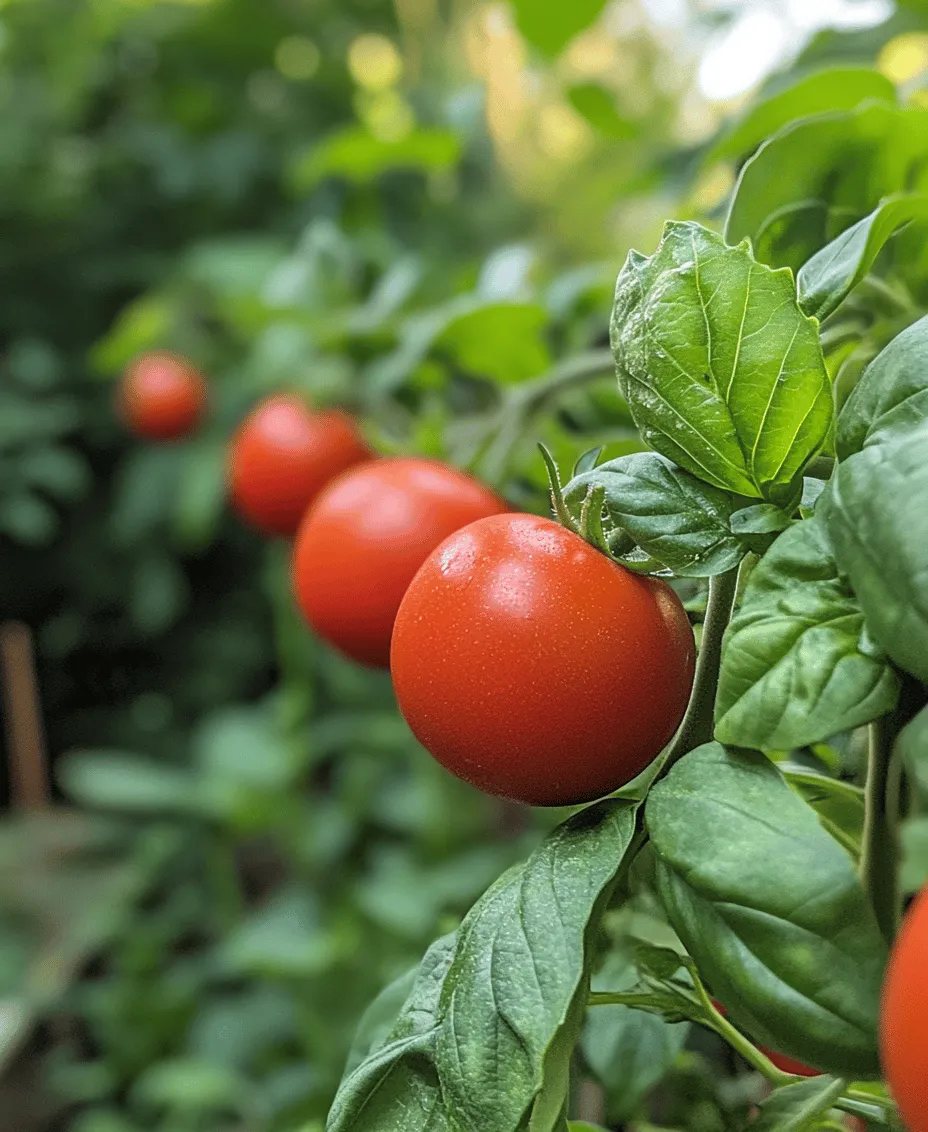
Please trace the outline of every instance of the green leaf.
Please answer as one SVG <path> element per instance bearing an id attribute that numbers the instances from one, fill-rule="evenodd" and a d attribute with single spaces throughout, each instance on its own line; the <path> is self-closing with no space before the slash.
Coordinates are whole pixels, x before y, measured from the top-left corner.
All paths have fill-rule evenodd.
<path id="1" fill-rule="evenodd" d="M 747 244 L 728 248 L 720 236 L 694 223 L 668 222 L 656 253 L 648 259 L 632 251 L 618 279 L 611 331 L 621 390 L 647 443 L 708 484 L 746 496 L 781 503 L 792 500 L 803 466 L 824 440 L 832 417 L 832 397 L 815 323 L 799 309 L 790 272 L 774 271 L 755 261 Z"/>
<path id="2" fill-rule="evenodd" d="M 738 510 L 731 515 L 730 526 L 733 533 L 738 536 L 774 534 L 786 529 L 791 523 L 790 515 L 772 504 L 757 504 Z"/>
<path id="3" fill-rule="evenodd" d="M 822 1075 L 776 1089 L 760 1106 L 758 1118 L 750 1125 L 753 1132 L 812 1132 L 817 1126 L 820 1118 L 831 1109 L 846 1087 L 847 1082 L 839 1078 Z"/>
<path id="4" fill-rule="evenodd" d="M 890 341 L 867 367 L 839 414 L 836 427 L 836 450 L 841 461 L 865 447 L 908 426 L 928 419 L 928 315 L 908 327 Z"/>
<path id="5" fill-rule="evenodd" d="M 816 511 L 824 520 L 839 567 L 846 573 L 863 611 L 869 632 L 897 665 L 928 683 L 928 422 L 868 446 L 840 464 Z"/>
<path id="6" fill-rule="evenodd" d="M 766 142 L 744 166 L 735 189 L 725 227 L 725 236 L 730 244 L 749 237 L 758 260 L 777 266 L 788 266 L 797 271 L 812 256 L 852 224 L 874 210 L 883 198 L 893 193 L 928 188 L 928 170 L 925 166 L 923 139 L 928 129 L 928 109 L 896 106 L 887 103 L 867 101 L 855 109 L 814 115 L 790 124 Z"/>
<path id="7" fill-rule="evenodd" d="M 295 192 L 306 193 L 327 177 L 338 177 L 360 184 L 370 183 L 386 172 L 403 168 L 431 171 L 443 170 L 455 165 L 460 156 L 460 142 L 452 131 L 437 129 L 418 129 L 401 140 L 391 141 L 380 140 L 360 127 L 351 127 L 330 135 L 297 160 L 290 171 L 289 180 Z"/>
<path id="8" fill-rule="evenodd" d="M 591 488 L 602 487 L 605 491 L 605 511 L 612 526 L 626 531 L 645 552 L 682 576 L 703 577 L 724 572 L 735 567 L 744 555 L 745 548 L 731 530 L 732 499 L 729 493 L 707 485 L 660 455 L 647 452 L 623 456 L 577 476 L 564 487 L 564 501 L 575 509 L 582 503 Z"/>
<path id="9" fill-rule="evenodd" d="M 148 1067 L 132 1087 L 132 1099 L 136 1104 L 182 1111 L 203 1111 L 229 1109 L 240 1111 L 245 1106 L 249 1086 L 247 1081 L 229 1068 L 195 1058 L 178 1058 L 173 1060 L 160 1062 Z"/>
<path id="10" fill-rule="evenodd" d="M 575 110 L 585 118 L 595 129 L 609 137 L 617 139 L 629 139 L 638 135 L 638 129 L 634 122 L 619 113 L 613 95 L 597 83 L 591 82 L 572 86 L 566 91 L 568 100 Z"/>
<path id="11" fill-rule="evenodd" d="M 484 305 L 453 318 L 434 342 L 434 346 L 448 350 L 463 368 L 473 375 L 490 378 L 499 383 L 514 383 L 542 374 L 550 365 L 551 357 L 544 335 L 549 323 L 548 311 L 541 305 L 530 303 L 503 303 Z"/>
<path id="12" fill-rule="evenodd" d="M 796 523 L 779 537 L 751 573 L 739 608 L 725 634 L 716 710 L 716 737 L 723 743 L 766 750 L 783 750 L 814 743 L 869 721 L 892 709 L 898 694 L 898 681 L 885 657 L 866 638 L 863 613 L 841 577 L 821 521 L 815 518 Z"/>
<path id="13" fill-rule="evenodd" d="M 928 817 L 924 816 L 906 818 L 900 829 L 900 837 L 902 853 L 902 863 L 900 873 L 900 885 L 903 892 L 913 894 L 919 892 L 928 881 Z"/>
<path id="14" fill-rule="evenodd" d="M 418 967 L 413 967 L 383 988 L 366 1010 L 359 1021 L 346 1062 L 344 1076 L 348 1077 L 368 1058 L 377 1052 L 386 1042 L 395 1025 L 401 1010 L 412 992 L 418 973 Z"/>
<path id="15" fill-rule="evenodd" d="M 877 208 L 866 217 L 845 230 L 804 264 L 798 273 L 797 284 L 800 303 L 805 312 L 821 321 L 828 317 L 865 277 L 885 243 L 902 228 L 913 221 L 928 219 L 928 193 L 900 193 L 883 200 Z"/>
<path id="16" fill-rule="evenodd" d="M 513 0 L 518 29 L 528 42 L 550 56 L 557 56 L 571 39 L 595 21 L 605 7 L 606 0 L 575 0 L 571 3 L 545 3 L 538 0 Z"/>
<path id="17" fill-rule="evenodd" d="M 814 811 L 792 791 L 774 765 L 755 751 L 729 751 L 714 742 L 689 753 L 651 790 L 646 811 L 660 895 L 674 927 L 712 991 L 725 1004 L 733 1021 L 759 1042 L 826 1071 L 857 1077 L 878 1076 L 877 1023 L 886 947 L 849 855 L 824 831 Z"/>
<path id="18" fill-rule="evenodd" d="M 928 802 L 928 707 L 921 710 L 905 727 L 900 733 L 897 740 L 897 748 L 912 782 L 924 798 Z"/>
<path id="19" fill-rule="evenodd" d="M 663 1078 L 682 1049 L 690 1028 L 686 1023 L 669 1024 L 657 1014 L 620 1005 L 598 1006 L 589 1012 L 580 1044 L 587 1063 L 607 1094 L 607 1110 L 612 1123 L 625 1122 L 633 1117 L 644 1095 Z M 593 979 L 592 989 L 612 992 L 630 990 L 637 982 L 636 964 L 621 953 L 614 953 Z"/>
<path id="20" fill-rule="evenodd" d="M 779 768 L 789 783 L 815 810 L 825 829 L 855 857 L 859 857 L 865 816 L 864 796 L 862 789 L 850 783 L 789 763 L 779 763 Z"/>
<path id="21" fill-rule="evenodd" d="M 533 1129 L 549 1132 L 560 1117 L 568 1084 L 568 1067 L 586 996 L 586 939 L 634 834 L 634 805 L 607 801 L 579 813 L 551 833 L 525 864 L 510 870 L 485 893 L 464 920 L 458 932 L 435 943 L 425 956 L 413 990 L 387 1040 L 342 1082 L 329 1117 L 328 1132 L 358 1128 L 362 1112 L 365 1132 L 426 1129 L 430 1132 L 516 1132 L 531 1107 Z"/>
<path id="22" fill-rule="evenodd" d="M 155 762 L 135 755 L 114 751 L 87 751 L 68 757 L 58 768 L 58 777 L 65 792 L 84 806 L 120 810 L 131 813 L 180 813 L 201 812 L 204 808 L 197 780 L 189 771 Z"/>
<path id="23" fill-rule="evenodd" d="M 834 67 L 803 76 L 787 88 L 768 97 L 753 101 L 749 109 L 727 129 L 709 151 L 704 160 L 707 165 L 720 160 L 736 159 L 753 151 L 757 145 L 797 118 L 823 112 L 853 108 L 866 99 L 879 99 L 890 102 L 896 99 L 895 86 L 883 75 L 874 69 L 853 67 Z"/>

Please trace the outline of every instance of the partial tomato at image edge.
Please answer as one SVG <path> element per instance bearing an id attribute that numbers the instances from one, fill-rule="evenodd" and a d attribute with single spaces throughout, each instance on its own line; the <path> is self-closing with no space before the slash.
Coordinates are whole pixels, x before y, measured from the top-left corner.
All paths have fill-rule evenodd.
<path id="1" fill-rule="evenodd" d="M 928 1132 L 928 980 L 925 975 L 928 964 L 928 886 L 925 886 L 910 906 L 891 951 L 884 983 L 881 1008 L 880 1039 L 881 1057 L 886 1079 L 892 1095 L 898 1105 L 908 1132 Z"/>
<path id="2" fill-rule="evenodd" d="M 364 666 L 389 667 L 391 638 L 397 609 L 416 572 L 435 547 L 450 534 L 477 519 L 508 510 L 505 500 L 461 470 L 435 460 L 396 457 L 372 460 L 338 476 L 319 495 L 303 519 L 296 536 L 293 558 L 293 587 L 300 608 L 308 623 L 323 639 Z"/>
<path id="3" fill-rule="evenodd" d="M 692 628 L 676 593 L 664 582 L 632 573 L 558 523 L 533 515 L 512 513 L 481 519 L 451 536 L 429 556 L 402 599 L 394 632 L 390 665 L 400 709 L 418 739 L 447 770 L 488 793 L 539 806 L 575 805 L 603 797 L 630 781 L 650 764 L 674 734 L 684 715 L 693 683 L 695 650 Z"/>

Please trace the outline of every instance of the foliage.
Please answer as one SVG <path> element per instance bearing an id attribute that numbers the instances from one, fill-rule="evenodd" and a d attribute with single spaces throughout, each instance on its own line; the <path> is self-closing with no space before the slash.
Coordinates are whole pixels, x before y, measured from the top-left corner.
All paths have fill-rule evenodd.
<path id="1" fill-rule="evenodd" d="M 558 62 L 605 6 L 514 3 L 511 17 L 545 77 L 595 136 L 611 208 L 661 183 L 650 205 L 685 215 L 688 190 L 715 169 L 741 166 L 721 233 L 713 214 L 668 221 L 652 255 L 629 252 L 609 314 L 618 257 L 578 265 L 554 213 L 531 207 L 503 178 L 476 92 L 405 9 L 380 0 L 135 4 L 33 0 L 6 4 L 0 174 L 6 226 L 0 307 L 6 339 L 0 388 L 0 521 L 3 615 L 33 627 L 59 803 L 54 818 L 3 820 L 0 1069 L 38 1063 L 42 1088 L 68 1132 L 335 1132 L 342 1129 L 552 1132 L 606 1125 L 689 1130 L 837 1128 L 846 1113 L 894 1128 L 895 1110 L 880 1076 L 876 1029 L 881 976 L 905 893 L 928 879 L 925 629 L 928 267 L 924 249 L 924 91 L 897 88 L 867 63 L 890 35 L 926 26 L 913 8 L 862 38 L 830 32 L 695 153 L 673 154 L 660 98 L 649 123 L 603 85 L 562 77 Z M 572 813 L 534 812 L 477 794 L 432 763 L 397 715 L 387 675 L 361 670 L 311 638 L 293 610 L 286 544 L 261 542 L 226 512 L 226 453 L 229 435 L 257 399 L 282 389 L 352 409 L 379 450 L 436 456 L 469 469 L 528 512 L 549 508 L 548 453 L 559 517 L 632 569 L 669 578 L 690 609 L 701 648 L 694 699 L 674 743 L 618 797 Z M 210 420 L 193 440 L 166 448 L 129 442 L 112 415 L 112 379 L 138 353 L 157 346 L 187 354 L 211 378 Z M 825 1071 L 805 1082 L 776 1067 L 770 1049 Z M 591 173 L 572 206 L 593 216 L 604 181 Z M 363 82 L 362 32 L 388 77 Z M 648 44 L 628 42 L 643 70 L 655 64 Z"/>

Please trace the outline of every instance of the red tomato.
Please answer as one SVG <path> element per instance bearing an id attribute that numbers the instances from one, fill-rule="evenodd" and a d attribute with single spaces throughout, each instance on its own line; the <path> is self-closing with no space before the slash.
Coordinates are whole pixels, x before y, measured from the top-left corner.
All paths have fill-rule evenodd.
<path id="1" fill-rule="evenodd" d="M 430 460 L 393 458 L 371 461 L 340 476 L 324 489 L 306 515 L 297 534 L 293 564 L 294 589 L 302 611 L 313 628 L 326 640 L 364 665 L 388 667 L 391 636 L 396 613 L 408 585 L 428 554 L 448 535 L 476 519 L 506 510 L 505 502 L 469 476 L 449 466 Z"/>
<path id="2" fill-rule="evenodd" d="M 811 1068 L 803 1063 L 763 1046 L 759 1046 L 760 1051 L 765 1054 L 772 1063 L 783 1072 L 806 1077 L 812 1077 L 821 1075 L 821 1071 Z M 712 1003 L 717 1011 L 727 1018 L 727 1009 L 717 1000 L 712 998 Z"/>
<path id="3" fill-rule="evenodd" d="M 117 397 L 117 407 L 128 428 L 139 436 L 151 440 L 169 440 L 189 435 L 203 416 L 207 402 L 207 385 L 201 374 L 185 359 L 166 353 L 150 353 L 142 356 L 130 365 L 123 378 Z"/>
<path id="4" fill-rule="evenodd" d="M 552 520 L 525 514 L 507 514 L 478 521 L 447 539 L 425 562 L 403 599 L 394 630 L 391 665 L 399 707 L 419 740 L 448 770 L 486 792 L 535 805 L 574 805 L 606 795 L 641 773 L 671 738 L 685 711 L 694 675 L 694 639 L 681 603 L 667 584 L 631 573 Z"/>
<path id="5" fill-rule="evenodd" d="M 908 911 L 890 955 L 882 996 L 880 1036 L 882 1062 L 886 1079 L 909 1132 L 928 1132 L 928 979 L 925 974 L 928 963 L 928 886 L 922 891 Z"/>
<path id="6" fill-rule="evenodd" d="M 280 395 L 263 402 L 246 419 L 233 439 L 231 449 L 231 491 L 233 502 L 242 515 L 261 530 L 269 534 L 289 535 L 295 532 L 308 506 L 329 481 L 348 468 L 373 456 L 352 418 L 341 411 L 311 412 L 298 396 Z"/>

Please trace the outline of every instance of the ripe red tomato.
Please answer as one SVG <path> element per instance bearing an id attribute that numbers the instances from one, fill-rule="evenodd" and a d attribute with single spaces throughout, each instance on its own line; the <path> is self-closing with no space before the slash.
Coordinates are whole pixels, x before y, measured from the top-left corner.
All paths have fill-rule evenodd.
<path id="1" fill-rule="evenodd" d="M 167 353 L 147 353 L 136 360 L 126 370 L 117 395 L 117 407 L 128 428 L 138 436 L 152 440 L 169 440 L 189 435 L 203 416 L 207 402 L 207 385 L 201 374 L 186 359 Z"/>
<path id="2" fill-rule="evenodd" d="M 417 738 L 448 770 L 486 792 L 535 805 L 565 805 L 586 802 L 612 792 L 642 772 L 672 736 L 685 711 L 694 675 L 694 634 L 679 600 L 667 584 L 631 573 L 557 523 L 533 515 L 509 514 L 480 520 L 447 539 L 425 562 L 403 599 L 394 630 L 391 665 L 399 707 Z"/>
<path id="3" fill-rule="evenodd" d="M 346 469 L 373 456 L 352 418 L 341 411 L 311 412 L 297 395 L 279 395 L 264 401 L 246 419 L 232 441 L 230 481 L 232 500 L 242 515 L 261 530 L 269 534 L 289 535 L 294 533 L 309 505 L 327 483 Z"/>
<path id="4" fill-rule="evenodd" d="M 881 1054 L 885 1077 L 909 1132 L 928 1132 L 928 980 L 925 975 L 928 958 L 928 887 L 925 887 L 909 910 L 891 952 L 883 989 L 880 1032 Z"/>
<path id="5" fill-rule="evenodd" d="M 431 551 L 452 532 L 479 518 L 506 510 L 506 502 L 466 474 L 442 463 L 420 459 L 391 458 L 371 461 L 341 475 L 323 490 L 304 518 L 297 535 L 293 564 L 294 589 L 303 614 L 319 635 L 362 664 L 381 667 L 389 666 L 390 641 L 397 609 L 410 581 Z"/>

